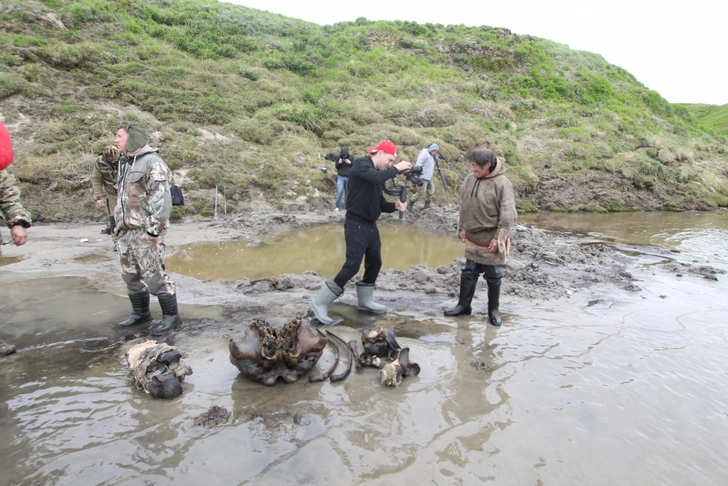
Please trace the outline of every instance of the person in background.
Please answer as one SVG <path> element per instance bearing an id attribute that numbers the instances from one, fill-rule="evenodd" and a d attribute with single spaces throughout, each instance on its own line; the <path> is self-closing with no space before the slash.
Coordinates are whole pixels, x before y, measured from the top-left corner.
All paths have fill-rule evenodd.
<path id="1" fill-rule="evenodd" d="M 466 262 L 461 273 L 459 300 L 456 306 L 443 312 L 447 316 L 471 315 L 471 304 L 477 283 L 478 277 L 482 274 L 487 283 L 488 291 L 488 319 L 493 326 L 500 326 L 502 322 L 499 313 L 499 301 L 501 281 L 505 274 L 505 268 L 510 248 L 510 231 L 517 218 L 513 186 L 505 175 L 505 166 L 492 150 L 485 147 L 479 147 L 470 151 L 467 157 L 471 165 L 471 172 L 465 179 L 461 188 L 460 211 L 458 226 L 458 235 L 465 244 L 465 254 Z"/>
<path id="2" fill-rule="evenodd" d="M 115 227 L 114 211 L 117 203 L 117 190 L 116 186 L 118 177 L 120 153 L 116 146 L 111 145 L 104 147 L 102 155 L 96 159 L 92 169 L 91 179 L 93 191 L 97 206 L 106 209 L 108 219 L 107 228 L 101 232 L 110 234 L 114 244 L 113 249 L 117 252 L 117 242 L 118 238 L 114 231 Z"/>
<path id="3" fill-rule="evenodd" d="M 328 308 L 333 301 L 343 294 L 346 283 L 358 273 L 363 259 L 365 268 L 364 276 L 356 285 L 359 309 L 379 313 L 386 312 L 387 308 L 373 301 L 374 285 L 382 265 L 381 254 L 381 241 L 376 223 L 382 212 L 406 211 L 408 205 L 404 202 L 387 202 L 383 195 L 383 186 L 385 182 L 411 166 L 410 162 L 401 162 L 395 165 L 397 147 L 390 140 L 383 140 L 375 147 L 367 150 L 370 155 L 355 160 L 349 174 L 346 214 L 344 227 L 346 247 L 346 261 L 334 279 L 326 281 L 317 294 L 309 304 L 309 309 L 322 324 L 331 324 L 334 320 L 328 316 Z"/>
<path id="4" fill-rule="evenodd" d="M 342 194 L 346 193 L 346 197 L 348 198 L 348 192 L 347 190 L 349 173 L 351 169 L 352 163 L 351 157 L 347 147 L 342 147 L 339 156 L 338 161 L 336 161 L 335 166 L 337 170 L 337 191 L 335 211 L 339 211 L 341 208 L 342 198 Z"/>
<path id="5" fill-rule="evenodd" d="M 12 163 L 14 159 L 14 154 L 9 133 L 4 125 L 0 122 L 0 207 L 11 234 L 12 242 L 17 246 L 23 246 L 28 241 L 27 228 L 31 227 L 32 222 L 30 213 L 23 207 L 20 201 L 20 189 L 14 176 L 6 170 Z M 0 356 L 6 356 L 16 352 L 16 346 L 0 340 Z M 0 255 L 2 252 L 2 240 L 0 236 Z"/>
<path id="6" fill-rule="evenodd" d="M 430 208 L 431 199 L 435 189 L 433 179 L 436 161 L 439 154 L 439 146 L 433 142 L 429 147 L 422 149 L 415 164 L 416 168 L 418 166 L 422 167 L 422 173 L 418 178 L 423 183 L 417 186 L 417 192 L 411 198 L 408 205 L 408 209 L 412 210 L 414 205 L 421 197 L 425 196 L 424 209 Z"/>
<path id="7" fill-rule="evenodd" d="M 115 210 L 115 216 L 120 266 L 134 312 L 128 319 L 118 324 L 119 329 L 151 322 L 152 317 L 149 308 L 151 295 L 157 296 L 162 312 L 162 320 L 152 326 L 151 336 L 161 336 L 176 328 L 182 323 L 178 314 L 176 288 L 163 268 L 164 238 L 167 231 L 172 205 L 170 190 L 171 172 L 166 164 L 148 144 L 149 139 L 144 125 L 134 122 L 121 123 L 116 136 L 116 145 L 121 153 L 128 159 L 121 171 L 118 182 L 118 201 Z"/>

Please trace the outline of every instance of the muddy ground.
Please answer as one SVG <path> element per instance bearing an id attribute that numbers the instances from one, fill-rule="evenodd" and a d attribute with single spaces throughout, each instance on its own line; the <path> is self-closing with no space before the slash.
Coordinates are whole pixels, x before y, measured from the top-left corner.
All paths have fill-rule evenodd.
<path id="1" fill-rule="evenodd" d="M 527 225 L 517 224 L 512 233 L 512 251 L 502 289 L 502 308 L 506 313 L 510 299 L 527 299 L 550 300 L 568 296 L 590 286 L 612 286 L 629 290 L 639 290 L 630 274 L 624 271 L 630 258 L 602 244 L 576 244 Z M 126 291 L 119 275 L 116 254 L 112 252 L 110 238 L 99 233 L 102 226 L 98 223 L 38 225 L 29 230 L 29 244 L 19 248 L 6 246 L 5 256 L 20 256 L 24 260 L 3 268 L 3 272 L 30 275 L 57 275 L 80 276 L 88 278 L 101 290 L 123 296 Z M 179 301 L 183 304 L 274 308 L 277 314 L 282 309 L 292 317 L 306 314 L 307 301 L 326 279 L 334 276 L 308 272 L 301 275 L 282 274 L 273 278 L 255 281 L 244 279 L 236 281 L 204 281 L 178 274 L 171 275 L 178 287 Z M 172 253 L 181 245 L 202 241 L 221 241 L 239 238 L 254 238 L 316 225 L 343 222 L 344 214 L 325 211 L 283 213 L 270 210 L 262 210 L 241 216 L 217 220 L 191 219 L 173 224 L 167 237 L 168 253 Z M 419 312 L 439 314 L 457 301 L 460 269 L 465 260 L 461 258 L 438 268 L 412 267 L 405 271 L 393 270 L 382 272 L 377 282 L 377 298 L 394 307 L 413 305 Z M 457 206 L 433 208 L 406 215 L 401 224 L 410 224 L 430 231 L 454 235 L 457 222 Z M 340 301 L 344 303 L 355 302 L 353 279 Z M 481 310 L 485 308 L 485 292 L 478 291 L 473 306 Z M 381 220 L 399 221 L 397 213 L 383 215 Z M 481 280 L 478 286 L 485 287 L 485 282 Z"/>

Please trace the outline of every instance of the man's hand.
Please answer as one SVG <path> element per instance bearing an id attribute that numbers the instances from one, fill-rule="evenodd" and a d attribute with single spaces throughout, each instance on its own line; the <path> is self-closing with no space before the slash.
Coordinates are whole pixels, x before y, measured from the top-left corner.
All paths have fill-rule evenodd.
<path id="1" fill-rule="evenodd" d="M 409 162 L 404 161 L 394 165 L 395 169 L 396 167 L 399 172 L 412 168 L 412 164 Z"/>
<path id="2" fill-rule="evenodd" d="M 97 206 L 102 207 L 102 208 L 105 207 L 105 203 L 103 199 L 97 199 L 96 202 Z"/>
<path id="3" fill-rule="evenodd" d="M 498 244 L 496 240 L 491 240 L 490 244 L 488 246 L 489 251 L 495 253 L 499 252 L 498 251 Z"/>
<path id="4" fill-rule="evenodd" d="M 402 212 L 406 212 L 407 210 L 407 202 L 396 201 L 395 204 L 396 211 L 397 210 Z"/>
<path id="5" fill-rule="evenodd" d="M 20 225 L 16 225 L 11 228 L 11 234 L 13 242 L 17 246 L 21 246 L 26 243 L 28 238 L 26 229 Z"/>
<path id="6" fill-rule="evenodd" d="M 466 238 L 466 234 L 464 229 L 461 229 L 459 233 L 459 237 L 461 240 L 461 241 L 465 242 Z"/>

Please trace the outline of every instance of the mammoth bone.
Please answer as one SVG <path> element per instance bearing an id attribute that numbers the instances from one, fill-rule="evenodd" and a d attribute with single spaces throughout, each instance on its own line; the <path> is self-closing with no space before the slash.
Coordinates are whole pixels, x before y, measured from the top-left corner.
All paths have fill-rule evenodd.
<path id="1" fill-rule="evenodd" d="M 328 340 L 323 334 L 315 332 L 313 328 L 299 319 L 295 319 L 279 329 L 273 328 L 264 319 L 254 319 L 252 323 L 246 330 L 242 339 L 238 344 L 231 338 L 229 345 L 231 363 L 237 367 L 242 374 L 267 386 L 273 386 L 279 377 L 287 383 L 293 383 L 313 368 L 321 356 Z"/>
<path id="2" fill-rule="evenodd" d="M 370 330 L 363 330 L 361 339 L 364 351 L 358 358 L 360 366 L 380 368 L 385 363 L 379 358 L 388 358 L 392 360 L 396 359 L 401 348 L 397 342 L 394 332 L 392 328 L 386 328 L 379 325 Z"/>
<path id="3" fill-rule="evenodd" d="M 129 349 L 126 354 L 127 363 L 132 373 L 136 386 L 156 398 L 172 399 L 178 396 L 183 392 L 180 383 L 187 375 L 192 375 L 192 368 L 180 364 L 181 354 L 175 348 L 164 343 L 158 343 L 152 340 L 148 340 Z"/>
<path id="4" fill-rule="evenodd" d="M 393 361 L 386 364 L 383 368 L 379 370 L 381 384 L 392 386 L 398 386 L 402 383 L 402 378 L 408 376 L 415 376 L 419 374 L 420 370 L 419 364 L 409 361 L 409 348 L 402 348 L 398 353 L 397 358 Z"/>

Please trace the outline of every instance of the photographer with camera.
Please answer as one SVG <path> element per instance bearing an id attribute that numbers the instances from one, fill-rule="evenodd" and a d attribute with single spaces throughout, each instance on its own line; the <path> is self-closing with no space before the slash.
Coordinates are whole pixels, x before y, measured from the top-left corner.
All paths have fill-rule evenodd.
<path id="1" fill-rule="evenodd" d="M 434 185 L 433 178 L 436 161 L 439 154 L 439 146 L 433 142 L 429 147 L 422 149 L 415 164 L 415 168 L 421 168 L 421 173 L 417 187 L 417 191 L 410 200 L 407 208 L 411 210 L 416 202 L 423 196 L 425 196 L 424 210 L 430 207 L 432 195 L 434 194 Z"/>
<path id="2" fill-rule="evenodd" d="M 355 160 L 349 173 L 348 190 L 346 205 L 347 212 L 344 226 L 346 246 L 346 262 L 333 280 L 327 280 L 309 305 L 309 309 L 322 324 L 331 324 L 334 320 L 328 316 L 328 308 L 335 299 L 342 295 L 347 282 L 358 273 L 363 258 L 365 269 L 363 278 L 356 283 L 358 303 L 358 309 L 379 313 L 386 312 L 387 308 L 373 301 L 373 291 L 375 282 L 382 265 L 380 236 L 376 223 L 382 212 L 407 211 L 407 204 L 401 201 L 389 202 L 383 196 L 384 183 L 398 174 L 413 167 L 409 162 L 403 162 L 393 165 L 396 158 L 397 147 L 390 140 L 383 140 L 376 147 L 368 149 L 369 156 L 362 157 Z"/>
<path id="3" fill-rule="evenodd" d="M 347 147 L 342 147 L 338 159 L 335 164 L 337 171 L 337 191 L 335 211 L 341 210 L 342 196 L 346 191 L 346 197 L 348 201 L 348 178 L 352 163 L 351 157 Z"/>

